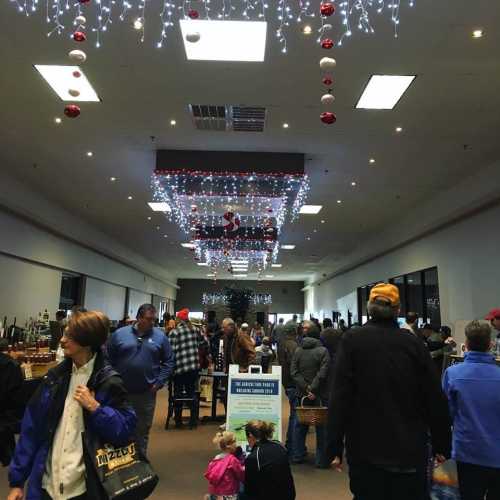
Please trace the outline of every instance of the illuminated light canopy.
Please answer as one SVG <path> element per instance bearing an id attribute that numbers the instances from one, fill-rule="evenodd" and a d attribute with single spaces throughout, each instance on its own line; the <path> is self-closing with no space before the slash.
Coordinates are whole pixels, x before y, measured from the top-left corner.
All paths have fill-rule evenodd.
<path id="1" fill-rule="evenodd" d="M 152 177 L 152 190 L 155 203 L 165 203 L 172 210 L 164 214 L 185 233 L 190 235 L 191 242 L 187 248 L 194 250 L 194 259 L 199 262 L 205 262 L 213 269 L 222 267 L 231 272 L 247 271 L 250 265 L 260 272 L 277 259 L 279 248 L 279 235 L 284 224 L 295 220 L 306 199 L 309 188 L 309 178 L 303 173 L 277 172 L 224 172 L 188 170 L 156 169 Z"/>

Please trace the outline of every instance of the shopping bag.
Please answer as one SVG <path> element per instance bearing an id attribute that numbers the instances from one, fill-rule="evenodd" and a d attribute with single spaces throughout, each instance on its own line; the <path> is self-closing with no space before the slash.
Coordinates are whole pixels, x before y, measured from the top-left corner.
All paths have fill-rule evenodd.
<path id="1" fill-rule="evenodd" d="M 148 461 L 143 455 L 135 440 L 122 447 L 115 447 L 109 444 L 91 443 L 83 436 L 84 441 L 90 454 L 97 477 L 109 500 L 133 500 L 144 499 L 151 495 L 159 480 Z"/>
<path id="2" fill-rule="evenodd" d="M 448 460 L 434 469 L 432 474 L 431 495 L 431 500 L 460 500 L 457 470 L 456 464 L 454 460 Z"/>

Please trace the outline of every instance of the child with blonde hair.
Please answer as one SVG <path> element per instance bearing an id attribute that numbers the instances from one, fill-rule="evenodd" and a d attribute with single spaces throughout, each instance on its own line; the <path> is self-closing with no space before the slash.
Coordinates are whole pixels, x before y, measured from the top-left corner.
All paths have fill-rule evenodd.
<path id="1" fill-rule="evenodd" d="M 241 448 L 237 446 L 234 433 L 225 431 L 223 432 L 218 432 L 212 442 L 222 451 L 209 464 L 205 476 L 209 483 L 209 494 L 205 496 L 205 500 L 237 500 L 240 489 L 240 483 L 244 482 L 245 472 L 244 466 L 241 460 L 236 455 L 242 455 Z"/>

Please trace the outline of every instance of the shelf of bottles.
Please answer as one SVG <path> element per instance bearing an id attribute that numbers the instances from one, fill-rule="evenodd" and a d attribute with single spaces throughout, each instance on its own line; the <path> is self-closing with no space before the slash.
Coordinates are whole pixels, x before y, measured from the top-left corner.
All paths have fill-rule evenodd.
<path id="1" fill-rule="evenodd" d="M 0 339 L 4 339 L 0 344 L 0 351 L 16 360 L 21 366 L 25 379 L 29 380 L 35 378 L 43 377 L 49 369 L 57 364 L 56 355 L 56 351 L 50 351 L 49 345 L 50 335 L 49 320 L 50 316 L 47 310 L 42 313 L 40 312 L 36 318 L 30 318 L 23 327 L 17 326 L 17 320 L 16 316 L 10 325 L 6 315 L 0 323 Z"/>

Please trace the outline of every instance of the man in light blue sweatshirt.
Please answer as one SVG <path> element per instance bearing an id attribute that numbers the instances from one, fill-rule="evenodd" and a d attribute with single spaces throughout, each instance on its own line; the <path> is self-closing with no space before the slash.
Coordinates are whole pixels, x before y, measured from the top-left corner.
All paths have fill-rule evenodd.
<path id="1" fill-rule="evenodd" d="M 129 393 L 128 398 L 136 413 L 137 419 L 136 438 L 146 456 L 149 432 L 152 424 L 156 402 L 156 392 L 166 384 L 174 369 L 175 362 L 173 353 L 168 338 L 162 330 L 154 327 L 156 316 L 156 308 L 150 304 L 140 306 L 137 315 L 137 322 L 132 326 L 126 326 L 115 331 L 109 339 L 106 349 L 109 361 L 115 370 L 120 373 L 126 388 Z"/>
<path id="2" fill-rule="evenodd" d="M 463 362 L 447 368 L 443 378 L 443 388 L 449 400 L 450 411 L 453 421 L 453 457 L 457 463 L 461 500 L 484 500 L 500 500 L 500 367 L 496 365 L 495 358 L 490 352 L 491 344 L 491 329 L 488 324 L 473 320 L 465 329 L 467 351 Z"/>

